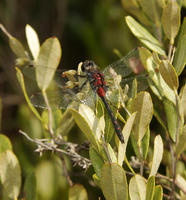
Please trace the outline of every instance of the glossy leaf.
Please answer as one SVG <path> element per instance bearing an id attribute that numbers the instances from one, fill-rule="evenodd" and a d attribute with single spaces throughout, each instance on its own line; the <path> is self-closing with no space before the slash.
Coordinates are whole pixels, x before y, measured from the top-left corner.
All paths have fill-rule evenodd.
<path id="1" fill-rule="evenodd" d="M 178 157 L 182 152 L 186 150 L 186 124 L 183 128 L 183 131 L 180 137 L 179 138 L 178 142 L 176 146 L 176 153 Z"/>
<path id="2" fill-rule="evenodd" d="M 98 177 L 99 179 L 101 176 L 101 169 L 104 163 L 103 159 L 101 157 L 98 153 L 95 148 L 91 146 L 89 150 L 89 154 L 90 158 L 91 161 L 95 172 L 96 172 L 96 174 Z"/>
<path id="3" fill-rule="evenodd" d="M 0 134 L 0 153 L 4 152 L 8 150 L 12 151 L 10 150 L 12 150 L 12 145 L 9 139 L 6 135 Z"/>
<path id="4" fill-rule="evenodd" d="M 36 200 L 36 178 L 34 173 L 30 173 L 32 174 L 29 174 L 26 178 L 24 189 L 24 193 L 26 198 L 26 200 Z"/>
<path id="5" fill-rule="evenodd" d="M 157 39 L 152 36 L 146 29 L 130 16 L 127 16 L 126 18 L 126 22 L 133 34 L 143 43 L 150 49 L 160 54 L 160 55 L 164 55 L 164 56 L 166 55 L 164 50 L 163 50 L 162 46 Z"/>
<path id="6" fill-rule="evenodd" d="M 179 30 L 180 24 L 180 8 L 176 1 L 169 1 L 165 7 L 163 8 L 162 19 L 162 23 L 164 31 L 167 37 L 170 41 L 171 44 L 175 43 L 174 42 L 174 40 Z"/>
<path id="7" fill-rule="evenodd" d="M 88 200 L 88 195 L 86 189 L 82 186 L 84 185 L 77 184 L 73 185 L 71 188 L 70 186 L 69 193 L 69 198 L 67 199 L 72 200 Z"/>
<path id="8" fill-rule="evenodd" d="M 146 193 L 146 200 L 153 200 L 155 189 L 155 178 L 156 177 L 152 176 L 148 179 L 147 184 L 146 188 L 147 186 Z"/>
<path id="9" fill-rule="evenodd" d="M 149 177 L 154 176 L 155 176 L 159 168 L 163 155 L 163 143 L 162 139 L 160 135 L 158 135 L 155 137 L 154 144 L 154 148 L 153 157 L 152 164 L 150 172 Z"/>
<path id="10" fill-rule="evenodd" d="M 61 47 L 59 42 L 57 38 L 49 38 L 41 46 L 38 58 L 36 62 L 36 77 L 38 86 L 40 89 L 45 91 L 48 87 L 52 79 L 60 61 L 61 55 Z M 52 65 L 52 69 L 51 67 Z"/>
<path id="11" fill-rule="evenodd" d="M 162 60 L 159 66 L 160 73 L 162 76 L 162 77 L 170 88 L 173 89 L 178 89 L 179 84 L 178 81 L 178 77 L 174 68 L 169 62 L 168 60 Z"/>
<path id="12" fill-rule="evenodd" d="M 186 49 L 186 33 L 181 39 L 180 37 L 180 42 L 179 42 L 176 50 L 175 57 L 173 64 L 175 67 L 177 74 L 180 75 L 184 68 L 186 64 L 186 53 L 185 55 Z"/>
<path id="13" fill-rule="evenodd" d="M 0 154 L 0 177 L 1 183 L 5 192 L 8 196 L 8 197 L 12 199 L 16 199 L 18 196 L 20 191 L 21 185 L 21 171 L 19 163 L 16 157 L 13 153 L 13 152 L 8 150 L 5 152 Z"/>
<path id="14" fill-rule="evenodd" d="M 121 144 L 123 143 L 119 142 L 118 147 L 118 154 L 117 161 L 118 159 L 118 163 L 121 167 L 123 164 L 124 159 L 125 161 L 125 155 L 128 142 L 128 140 L 130 136 L 133 125 L 136 115 L 136 113 L 133 113 L 129 118 L 126 123 L 122 131 L 123 137 L 124 135 L 125 143 Z"/>
<path id="15" fill-rule="evenodd" d="M 124 200 L 122 199 L 128 200 L 128 188 L 126 176 L 124 171 L 123 168 L 116 164 L 104 164 L 101 171 L 101 187 L 106 200 Z"/>
<path id="16" fill-rule="evenodd" d="M 146 194 L 146 181 L 143 177 L 139 175 L 136 175 L 132 177 L 129 184 L 129 191 L 130 199 L 133 200 L 145 200 Z"/>
<path id="17" fill-rule="evenodd" d="M 79 127 L 88 139 L 96 148 L 99 146 L 98 143 L 99 140 L 101 135 L 101 130 L 99 126 L 100 126 L 99 121 L 96 117 L 93 111 L 87 106 L 83 104 L 81 104 L 80 107 L 80 112 L 75 111 L 77 110 L 71 109 L 70 110 L 75 121 Z"/>
<path id="18" fill-rule="evenodd" d="M 23 46 L 19 40 L 18 40 L 14 37 L 10 37 L 9 40 L 9 44 L 11 48 L 15 55 L 19 58 L 27 58 L 27 55 L 25 50 Z"/>
<path id="19" fill-rule="evenodd" d="M 40 44 L 38 36 L 34 29 L 29 25 L 27 24 L 25 29 L 27 41 L 28 45 L 34 59 L 35 60 L 37 60 L 37 58 L 39 54 L 40 48 Z"/>
<path id="20" fill-rule="evenodd" d="M 163 198 L 163 190 L 161 186 L 159 185 L 155 187 L 155 191 L 153 200 L 162 200 Z"/>
<path id="21" fill-rule="evenodd" d="M 137 96 L 133 101 L 131 108 L 132 113 L 133 112 L 137 112 L 136 118 L 135 120 L 133 129 L 135 138 L 138 142 L 141 141 L 144 136 L 148 126 L 149 125 L 153 115 L 153 107 L 152 100 L 149 93 L 147 92 L 139 92 Z"/>
<path id="22" fill-rule="evenodd" d="M 32 104 L 27 94 L 25 86 L 24 79 L 23 75 L 20 69 L 16 67 L 17 74 L 16 72 L 17 78 L 21 87 L 26 101 L 29 107 L 38 119 L 41 120 L 41 117 L 35 108 Z"/>

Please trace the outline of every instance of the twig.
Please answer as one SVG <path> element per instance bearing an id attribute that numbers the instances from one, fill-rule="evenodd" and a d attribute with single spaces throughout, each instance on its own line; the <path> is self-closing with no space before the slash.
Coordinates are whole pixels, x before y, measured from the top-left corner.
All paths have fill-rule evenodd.
<path id="1" fill-rule="evenodd" d="M 54 138 L 54 132 L 52 127 L 53 123 L 52 120 L 53 122 L 52 117 L 52 110 L 49 104 L 49 103 L 46 92 L 44 91 L 42 91 L 42 92 L 44 99 L 45 102 L 48 110 L 49 122 L 48 124 L 49 132 L 52 138 Z"/>
<path id="2" fill-rule="evenodd" d="M 68 143 L 64 143 L 66 150 L 64 150 L 60 148 L 58 148 L 58 145 L 54 142 L 49 142 L 49 140 L 44 139 L 33 139 L 28 136 L 27 133 L 24 132 L 20 130 L 19 133 L 20 133 L 24 136 L 30 141 L 33 143 L 35 143 L 38 147 L 35 151 L 40 153 L 41 155 L 43 152 L 44 151 L 51 151 L 61 154 L 59 155 L 64 154 L 70 157 L 70 158 L 74 164 L 75 165 L 77 165 L 83 168 L 84 169 L 88 169 L 91 164 L 91 161 L 88 159 L 80 155 L 75 151 L 76 149 L 77 144 Z"/>
<path id="3" fill-rule="evenodd" d="M 168 56 L 168 60 L 171 61 L 171 58 L 173 46 L 172 44 L 169 44 L 169 49 Z"/>
<path id="4" fill-rule="evenodd" d="M 9 39 L 13 37 L 5 28 L 2 24 L 0 24 L 0 28 L 3 32 Z"/>

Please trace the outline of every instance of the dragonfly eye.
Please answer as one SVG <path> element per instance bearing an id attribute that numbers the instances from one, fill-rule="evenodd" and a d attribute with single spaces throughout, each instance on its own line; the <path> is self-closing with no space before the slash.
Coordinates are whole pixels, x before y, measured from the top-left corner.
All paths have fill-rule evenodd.
<path id="1" fill-rule="evenodd" d="M 89 60 L 85 60 L 82 65 L 82 67 L 81 67 L 83 72 L 90 69 L 91 68 L 95 67 L 95 63 L 93 61 Z"/>

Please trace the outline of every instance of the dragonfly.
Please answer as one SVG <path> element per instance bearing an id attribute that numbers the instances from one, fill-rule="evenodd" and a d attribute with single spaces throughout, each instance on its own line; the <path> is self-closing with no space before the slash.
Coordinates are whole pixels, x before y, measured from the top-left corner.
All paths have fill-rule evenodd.
<path id="1" fill-rule="evenodd" d="M 119 125 L 107 99 L 107 93 L 109 93 L 109 85 L 111 78 L 112 74 L 111 70 L 112 70 L 121 77 L 120 84 L 122 88 L 124 85 L 129 84 L 129 88 L 130 87 L 135 77 L 138 82 L 138 86 L 139 90 L 145 90 L 147 85 L 146 75 L 143 71 L 143 67 L 138 56 L 138 50 L 136 49 L 131 51 L 128 55 L 120 59 L 112 64 L 107 66 L 102 72 L 95 63 L 95 62 L 90 60 L 86 60 L 81 63 L 81 68 L 82 74 L 75 74 L 74 79 L 71 83 L 77 83 L 72 86 L 67 85 L 68 76 L 67 78 L 65 73 L 55 73 L 57 74 L 55 79 L 61 90 L 57 95 L 55 93 L 49 97 L 49 102 L 60 108 L 65 108 L 71 103 L 69 102 L 77 101 L 77 93 L 81 93 L 88 83 L 91 89 L 83 98 L 80 98 L 80 102 L 88 104 L 89 100 L 95 99 L 90 95 L 93 91 L 93 95 L 97 95 L 103 103 L 109 115 L 115 131 L 121 143 L 124 143 L 124 138 Z M 46 107 L 41 93 L 32 95 L 31 100 L 34 106 L 43 108 Z M 78 78 L 85 79 L 79 86 L 78 83 Z M 111 81 L 111 88 L 113 84 Z"/>

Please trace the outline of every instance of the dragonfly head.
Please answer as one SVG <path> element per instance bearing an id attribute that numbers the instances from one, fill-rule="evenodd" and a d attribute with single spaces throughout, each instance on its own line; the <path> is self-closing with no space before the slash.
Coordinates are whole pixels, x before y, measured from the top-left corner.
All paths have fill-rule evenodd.
<path id="1" fill-rule="evenodd" d="M 89 60 L 85 60 L 82 65 L 81 67 L 83 72 L 86 72 L 92 69 L 93 69 L 97 68 L 95 63 L 93 61 Z"/>

